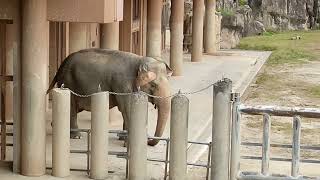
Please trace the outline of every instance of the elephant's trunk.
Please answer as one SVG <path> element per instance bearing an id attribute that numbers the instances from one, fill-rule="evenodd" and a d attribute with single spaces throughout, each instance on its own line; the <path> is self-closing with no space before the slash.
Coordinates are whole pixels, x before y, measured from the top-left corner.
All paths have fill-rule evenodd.
<path id="1" fill-rule="evenodd" d="M 163 133 L 168 119 L 170 114 L 171 100 L 170 98 L 156 98 L 154 102 L 158 108 L 158 112 L 157 123 L 155 132 L 154 136 L 157 137 L 161 137 Z M 155 96 L 166 97 L 170 96 L 170 90 L 169 83 L 167 79 L 162 79 L 160 84 L 159 85 L 157 90 L 154 94 Z M 153 139 L 153 140 L 148 141 L 148 145 L 153 146 L 154 146 L 160 141 L 158 140 Z"/>

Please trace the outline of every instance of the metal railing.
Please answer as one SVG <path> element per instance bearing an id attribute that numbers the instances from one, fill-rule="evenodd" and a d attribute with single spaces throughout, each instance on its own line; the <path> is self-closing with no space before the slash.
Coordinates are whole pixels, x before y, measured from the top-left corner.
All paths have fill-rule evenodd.
<path id="1" fill-rule="evenodd" d="M 301 145 L 300 138 L 301 140 L 301 117 L 310 118 L 320 118 L 320 109 L 310 108 L 293 108 L 273 106 L 248 106 L 240 104 L 239 95 L 234 93 L 232 136 L 232 167 L 231 169 L 232 179 L 242 179 L 246 180 L 257 179 L 282 179 L 291 180 L 304 178 L 305 179 L 311 178 L 302 175 L 299 173 L 300 163 L 309 163 L 320 164 L 320 160 L 312 159 L 301 159 L 300 153 L 301 149 L 304 149 L 316 151 L 320 151 L 320 146 Z M 263 115 L 263 132 L 262 143 L 250 142 L 241 142 L 240 135 L 241 114 L 252 115 Z M 292 117 L 293 124 L 292 129 L 292 144 L 270 144 L 271 116 Z M 271 174 L 269 171 L 269 165 L 270 161 L 280 161 L 291 162 L 291 174 L 287 175 Z M 240 172 L 238 168 L 241 159 L 261 160 L 261 172 Z M 247 146 L 262 147 L 262 156 L 240 156 L 240 145 Z M 292 149 L 292 158 L 270 157 L 270 147 L 272 147 Z"/>
<path id="2" fill-rule="evenodd" d="M 87 149 L 85 150 L 70 150 L 71 155 L 72 154 L 85 154 L 86 156 L 86 169 L 79 169 L 73 168 L 69 169 L 72 171 L 76 171 L 87 172 L 88 176 L 89 175 L 90 171 L 90 138 L 91 130 L 89 129 L 71 129 L 72 132 L 79 132 L 86 133 L 87 135 Z M 149 141 L 151 139 L 155 139 L 166 142 L 165 149 L 166 149 L 165 154 L 165 159 L 160 159 L 148 158 L 147 160 L 151 162 L 158 162 L 163 163 L 165 164 L 164 173 L 164 180 L 166 180 L 168 176 L 169 155 L 169 148 L 170 140 L 169 138 L 149 137 L 148 136 Z M 208 159 L 207 164 L 187 163 L 188 166 L 193 166 L 206 168 L 206 180 L 210 179 L 209 178 L 210 167 L 211 147 L 211 142 L 207 143 L 203 142 L 188 141 L 189 144 L 195 144 L 208 146 Z M 109 150 L 108 155 L 115 156 L 118 158 L 122 158 L 126 160 L 126 178 L 128 178 L 128 149 L 127 147 L 127 151 L 110 151 Z M 109 134 L 117 134 L 118 137 L 122 137 L 127 138 L 127 131 L 117 130 L 109 130 Z M 47 167 L 47 169 L 52 169 L 52 167 Z M 114 173 L 111 171 L 107 172 L 110 173 Z"/>

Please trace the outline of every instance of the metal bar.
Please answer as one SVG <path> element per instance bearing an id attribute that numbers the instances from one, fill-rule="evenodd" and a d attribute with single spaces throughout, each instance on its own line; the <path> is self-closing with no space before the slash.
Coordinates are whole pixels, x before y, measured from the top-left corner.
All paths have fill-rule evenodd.
<path id="1" fill-rule="evenodd" d="M 257 173 L 255 174 L 253 173 L 249 174 L 245 174 L 241 173 L 238 178 L 238 180 L 298 180 L 298 178 L 291 177 L 287 176 L 261 176 L 261 175 Z"/>
<path id="2" fill-rule="evenodd" d="M 85 169 L 71 168 L 70 171 L 77 171 L 82 172 L 86 172 L 89 170 Z M 50 170 L 53 168 L 51 167 L 46 167 L 46 169 Z M 114 171 L 108 171 L 108 173 L 114 173 Z"/>
<path id="3" fill-rule="evenodd" d="M 6 146 L 13 146 L 13 143 L 6 143 Z M 0 143 L 0 147 L 2 145 L 1 141 Z"/>
<path id="4" fill-rule="evenodd" d="M 208 146 L 208 160 L 207 158 L 208 162 L 207 160 L 206 174 L 206 180 L 209 180 L 210 167 L 211 157 L 211 151 L 212 143 L 210 142 Z"/>
<path id="5" fill-rule="evenodd" d="M 203 164 L 187 163 L 188 166 L 193 166 L 200 167 L 209 168 L 211 167 Z"/>
<path id="6" fill-rule="evenodd" d="M 232 180 L 236 180 L 239 169 L 240 163 L 240 145 L 241 141 L 240 128 L 241 114 L 239 110 L 238 110 L 240 103 L 240 94 L 238 93 L 234 93 L 233 95 L 233 99 L 232 118 L 232 125 L 231 144 L 231 155 L 230 174 L 230 179 Z"/>
<path id="7" fill-rule="evenodd" d="M 0 81 L 5 82 L 9 81 L 13 81 L 13 76 L 11 75 L 4 75 L 0 76 Z"/>
<path id="8" fill-rule="evenodd" d="M 13 125 L 13 122 L 6 122 L 6 125 Z M 2 125 L 2 121 L 0 121 L 0 127 Z"/>
<path id="9" fill-rule="evenodd" d="M 301 144 L 300 149 L 309 150 L 320 150 L 320 146 L 312 146 L 302 145 Z M 241 145 L 245 146 L 249 146 L 258 147 L 263 145 L 260 143 L 246 142 L 242 142 Z M 286 148 L 292 148 L 292 145 L 286 144 L 270 144 L 271 147 Z"/>
<path id="10" fill-rule="evenodd" d="M 87 134 L 87 152 L 88 150 L 87 155 L 87 173 L 89 176 L 90 172 L 90 155 L 91 155 L 90 151 L 90 147 L 91 141 L 90 143 L 91 137 L 91 133 L 90 132 L 92 131 L 88 131 Z"/>
<path id="11" fill-rule="evenodd" d="M 13 133 L 8 133 L 7 131 L 6 136 L 13 136 Z M 2 135 L 1 131 L 0 134 L 1 135 Z"/>
<path id="12" fill-rule="evenodd" d="M 155 159 L 149 158 L 146 160 L 153 162 L 160 162 L 164 163 L 169 162 L 164 160 L 159 159 Z"/>
<path id="13" fill-rule="evenodd" d="M 70 129 L 71 132 L 83 132 L 87 133 L 90 132 L 90 129 Z"/>
<path id="14" fill-rule="evenodd" d="M 299 116 L 309 118 L 320 118 L 320 109 L 314 108 L 307 108 L 293 107 L 289 107 L 269 106 L 251 106 L 243 105 L 244 104 L 240 105 L 240 111 L 243 113 L 253 115 L 260 115 L 267 114 L 275 116 L 283 116 L 288 117 Z"/>
<path id="15" fill-rule="evenodd" d="M 296 177 L 297 177 L 299 173 L 300 153 L 300 143 L 301 125 L 301 121 L 300 117 L 296 116 L 292 119 L 294 119 L 293 124 L 293 138 L 292 147 L 293 145 L 292 152 L 292 161 L 291 172 L 291 176 Z"/>
<path id="16" fill-rule="evenodd" d="M 168 140 L 166 140 L 166 147 L 165 162 L 165 167 L 164 180 L 166 180 L 166 179 L 168 175 L 168 170 L 169 156 L 169 151 L 170 141 Z"/>
<path id="17" fill-rule="evenodd" d="M 270 135 L 271 125 L 270 116 L 267 114 L 266 113 L 263 117 L 263 136 L 262 153 L 262 160 L 261 173 L 266 176 L 269 172 L 269 168 L 270 152 Z"/>
<path id="18" fill-rule="evenodd" d="M 300 159 L 300 162 L 303 163 L 307 163 L 320 164 L 320 160 L 306 159 Z M 270 158 L 270 161 L 277 161 L 288 162 L 292 162 L 292 159 L 290 158 L 281 158 L 273 157 L 275 158 Z M 241 159 L 247 159 L 256 160 L 260 160 L 263 158 L 259 156 L 241 156 Z"/>
<path id="19" fill-rule="evenodd" d="M 192 144 L 205 145 L 210 145 L 210 141 L 209 143 L 202 142 L 188 141 L 188 143 Z"/>

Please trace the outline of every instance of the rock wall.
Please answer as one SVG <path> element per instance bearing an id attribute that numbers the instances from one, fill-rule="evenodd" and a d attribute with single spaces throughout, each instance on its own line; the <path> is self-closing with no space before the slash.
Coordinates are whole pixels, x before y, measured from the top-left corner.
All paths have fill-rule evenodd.
<path id="1" fill-rule="evenodd" d="M 248 0 L 248 4 L 252 10 L 255 18 L 256 19 L 262 22 L 267 29 L 284 30 L 297 30 L 315 28 L 319 22 L 319 0 Z"/>
<path id="2" fill-rule="evenodd" d="M 228 13 L 222 13 L 223 17 L 222 19 L 221 42 L 222 40 L 221 48 L 232 48 L 237 45 L 241 37 L 261 34 L 267 30 L 279 31 L 290 30 L 305 30 L 315 28 L 319 28 L 320 20 L 320 0 L 247 0 L 247 5 L 240 5 L 237 7 L 235 0 L 220 0 L 216 7 L 221 11 L 230 12 Z M 233 41 L 229 39 L 233 37 Z"/>

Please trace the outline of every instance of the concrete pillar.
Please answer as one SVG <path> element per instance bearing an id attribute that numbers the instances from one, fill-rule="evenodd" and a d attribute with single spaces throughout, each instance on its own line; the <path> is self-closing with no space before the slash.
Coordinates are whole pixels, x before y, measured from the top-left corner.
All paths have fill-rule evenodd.
<path id="1" fill-rule="evenodd" d="M 112 22 L 114 23 L 101 24 L 101 34 L 100 47 L 104 49 L 111 49 L 118 50 L 119 48 L 119 22 Z"/>
<path id="2" fill-rule="evenodd" d="M 52 92 L 53 97 L 52 106 L 52 175 L 56 177 L 65 177 L 70 175 L 70 91 L 58 89 L 54 89 Z"/>
<path id="3" fill-rule="evenodd" d="M 204 4 L 204 0 L 193 0 L 193 8 L 192 27 L 192 48 L 191 61 L 194 62 L 199 62 L 202 60 L 203 42 L 203 32 Z"/>
<path id="4" fill-rule="evenodd" d="M 188 121 L 189 105 L 189 101 L 187 97 L 183 95 L 176 95 L 172 100 L 171 112 L 170 131 L 170 153 L 169 180 L 176 180 L 187 179 L 187 156 L 188 134 Z"/>
<path id="5" fill-rule="evenodd" d="M 129 150 L 128 154 L 129 160 L 129 180 L 147 180 L 147 124 L 148 102 L 147 96 L 141 93 L 131 95 L 131 110 L 128 133 L 129 137 Z"/>
<path id="6" fill-rule="evenodd" d="M 47 20 L 46 14 L 47 0 L 26 0 L 23 2 L 22 15 L 22 76 L 22 111 L 21 138 L 21 174 L 28 176 L 40 176 L 45 174 L 46 168 L 46 121 L 45 117 L 46 103 L 47 78 L 48 64 L 48 54 L 49 24 Z"/>
<path id="7" fill-rule="evenodd" d="M 146 50 L 148 52 L 146 53 L 148 57 L 161 57 L 161 21 L 162 11 L 163 1 L 161 0 L 148 0 L 147 7 L 147 46 Z"/>
<path id="8" fill-rule="evenodd" d="M 88 44 L 88 38 L 87 40 L 88 32 L 88 27 L 87 23 L 70 23 L 69 26 L 69 51 L 70 55 L 71 53 L 79 51 L 79 50 L 87 48 Z"/>
<path id="9" fill-rule="evenodd" d="M 212 142 L 215 142 L 212 144 L 211 173 L 211 180 L 229 180 L 229 162 L 230 140 L 230 136 L 231 108 L 231 102 L 230 104 L 231 96 L 232 82 L 228 79 L 224 79 L 214 84 L 213 89 L 213 108 L 212 131 Z"/>
<path id="10" fill-rule="evenodd" d="M 7 90 L 6 88 L 7 96 L 6 104 L 7 106 L 6 111 L 7 119 L 13 118 L 13 145 L 14 143 L 13 150 L 13 172 L 17 173 L 20 172 L 20 151 L 21 139 L 20 141 L 21 133 L 21 61 L 20 56 L 21 44 L 20 46 L 21 40 L 21 29 L 20 0 L 11 0 L 10 2 L 14 8 L 13 17 L 13 24 L 8 24 L 6 28 L 7 28 L 6 33 L 6 47 L 7 75 L 13 75 L 14 83 L 7 83 Z"/>
<path id="11" fill-rule="evenodd" d="M 100 39 L 101 37 L 100 43 L 100 47 L 103 49 L 108 49 L 119 50 L 119 22 L 112 22 L 114 23 L 101 24 L 101 25 L 100 33 L 101 31 Z M 120 112 L 119 111 L 118 108 L 113 108 L 109 110 L 109 118 L 110 122 L 114 121 L 116 118 L 116 114 Z"/>
<path id="12" fill-rule="evenodd" d="M 109 119 L 108 121 L 109 113 L 109 94 L 105 92 L 100 93 L 96 94 L 91 97 L 91 158 L 90 165 L 91 169 L 90 170 L 90 178 L 95 179 L 105 179 L 108 171 L 107 168 L 108 143 L 108 125 Z"/>
<path id="13" fill-rule="evenodd" d="M 182 75 L 183 55 L 183 32 L 184 12 L 184 0 L 175 0 L 173 1 L 172 2 L 171 8 L 170 27 L 171 30 L 170 35 L 170 66 L 173 70 L 173 76 L 178 76 Z"/>
<path id="14" fill-rule="evenodd" d="M 204 45 L 204 49 L 206 53 L 215 53 L 217 49 L 216 50 L 217 39 L 217 35 L 216 28 L 217 24 L 216 19 L 216 0 L 206 0 L 205 17 L 205 25 L 204 38 L 203 38 L 205 41 Z"/>

